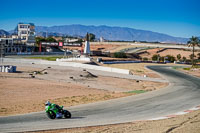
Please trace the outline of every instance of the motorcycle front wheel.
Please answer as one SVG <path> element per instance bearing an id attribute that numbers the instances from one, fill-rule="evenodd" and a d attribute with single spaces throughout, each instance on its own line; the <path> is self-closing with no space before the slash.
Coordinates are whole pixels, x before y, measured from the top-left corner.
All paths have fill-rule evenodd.
<path id="1" fill-rule="evenodd" d="M 52 111 L 48 111 L 50 112 L 46 112 L 48 117 L 48 118 L 53 119 L 57 118 L 56 117 L 56 114 Z"/>

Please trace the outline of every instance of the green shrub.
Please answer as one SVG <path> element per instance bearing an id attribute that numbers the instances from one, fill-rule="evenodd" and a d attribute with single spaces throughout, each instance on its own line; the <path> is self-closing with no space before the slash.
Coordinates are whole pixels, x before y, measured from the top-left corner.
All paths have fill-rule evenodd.
<path id="1" fill-rule="evenodd" d="M 183 56 L 182 59 L 185 63 L 187 59 L 187 58 Z"/>
<path id="2" fill-rule="evenodd" d="M 123 52 L 115 52 L 114 54 L 114 58 L 127 58 L 126 54 Z"/>
<path id="3" fill-rule="evenodd" d="M 144 56 L 143 61 L 148 61 L 148 59 L 149 58 L 145 57 Z"/>
<path id="4" fill-rule="evenodd" d="M 177 57 L 178 60 L 182 59 L 181 58 L 181 54 L 178 54 Z"/>
<path id="5" fill-rule="evenodd" d="M 198 55 L 198 59 L 200 59 L 200 53 L 196 54 Z"/>
<path id="6" fill-rule="evenodd" d="M 168 61 L 172 62 L 176 61 L 175 57 L 171 55 L 168 55 L 166 56 Z"/>
<path id="7" fill-rule="evenodd" d="M 195 53 L 193 58 L 193 54 L 189 55 L 189 56 L 191 60 L 193 60 L 191 59 L 196 57 Z"/>
<path id="8" fill-rule="evenodd" d="M 23 58 L 32 59 L 39 59 L 51 61 L 56 61 L 57 58 L 63 58 L 60 56 L 54 56 L 50 57 L 25 57 Z"/>
<path id="9" fill-rule="evenodd" d="M 147 91 L 143 90 L 133 90 L 135 91 L 124 92 L 130 94 L 131 93 L 140 94 L 141 93 L 145 93 Z"/>
<path id="10" fill-rule="evenodd" d="M 156 55 L 156 54 L 152 56 L 152 60 L 155 61 L 157 61 L 159 57 L 159 55 Z"/>
<path id="11" fill-rule="evenodd" d="M 160 57 L 159 61 L 164 62 L 165 58 L 163 55 L 162 57 Z"/>
<path id="12" fill-rule="evenodd" d="M 192 68 L 182 68 L 185 70 L 190 70 Z"/>

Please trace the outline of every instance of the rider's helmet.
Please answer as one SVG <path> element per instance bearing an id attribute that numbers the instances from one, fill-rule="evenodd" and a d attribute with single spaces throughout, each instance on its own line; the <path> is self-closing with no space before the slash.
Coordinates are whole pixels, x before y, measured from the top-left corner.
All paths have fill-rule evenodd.
<path id="1" fill-rule="evenodd" d="M 49 106 L 51 104 L 48 100 L 45 104 L 45 106 Z"/>

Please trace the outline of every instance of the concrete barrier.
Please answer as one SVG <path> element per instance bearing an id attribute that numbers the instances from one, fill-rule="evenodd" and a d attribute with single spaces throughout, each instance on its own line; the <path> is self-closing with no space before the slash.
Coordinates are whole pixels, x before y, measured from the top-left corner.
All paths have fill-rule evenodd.
<path id="1" fill-rule="evenodd" d="M 28 59 L 18 59 L 8 58 L 4 58 L 4 62 L 10 62 L 21 63 L 34 64 L 32 63 L 36 64 L 51 65 L 66 66 L 70 67 L 74 67 L 88 69 L 103 71 L 110 72 L 118 73 L 123 74 L 128 74 L 129 76 L 129 70 L 123 69 L 114 68 L 99 66 L 92 65 L 86 64 L 77 63 L 73 62 L 67 62 L 51 61 L 40 60 Z"/>
<path id="2" fill-rule="evenodd" d="M 60 59 L 56 59 L 56 61 L 60 61 L 64 62 L 69 61 L 81 61 L 90 62 L 92 60 L 89 58 L 69 58 L 63 59 L 64 58 Z"/>

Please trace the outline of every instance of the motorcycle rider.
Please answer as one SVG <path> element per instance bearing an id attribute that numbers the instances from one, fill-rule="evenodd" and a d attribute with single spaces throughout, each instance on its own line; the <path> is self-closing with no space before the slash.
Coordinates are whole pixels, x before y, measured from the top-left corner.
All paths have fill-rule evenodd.
<path id="1" fill-rule="evenodd" d="M 48 105 L 51 109 L 55 110 L 53 109 L 58 109 L 58 114 L 57 112 L 56 117 L 61 117 L 63 110 L 63 108 L 56 104 L 52 103 L 48 101 L 45 103 L 46 108 Z"/>

